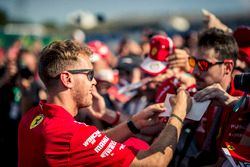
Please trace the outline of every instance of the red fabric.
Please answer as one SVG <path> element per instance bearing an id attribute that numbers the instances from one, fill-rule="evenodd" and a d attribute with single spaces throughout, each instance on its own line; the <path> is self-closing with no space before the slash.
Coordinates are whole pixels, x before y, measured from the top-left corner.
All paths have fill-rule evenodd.
<path id="1" fill-rule="evenodd" d="M 118 86 L 113 85 L 115 86 L 111 86 L 111 87 L 107 89 L 107 93 L 113 98 L 114 98 L 120 102 L 125 103 L 127 102 L 132 98 L 124 94 L 119 93 L 119 91 L 117 87 Z"/>
<path id="2" fill-rule="evenodd" d="M 180 81 L 174 77 L 172 77 L 165 80 L 165 81 L 161 83 L 161 84 L 158 88 L 156 92 L 155 98 L 155 102 L 158 103 L 164 102 L 167 95 L 168 94 L 176 94 L 176 90 L 180 87 Z M 186 89 L 190 94 L 192 96 L 196 93 L 197 89 L 196 91 L 196 85 L 192 85 L 190 86 Z"/>
<path id="3" fill-rule="evenodd" d="M 128 149 L 128 147 L 124 145 L 111 140 L 106 135 L 102 133 L 94 126 L 89 126 L 84 123 L 78 122 L 64 109 L 62 107 L 41 102 L 41 107 L 37 106 L 29 111 L 23 116 L 19 126 L 18 136 L 19 158 L 19 167 L 38 166 L 36 167 L 55 166 L 129 166 L 135 156 L 132 150 Z M 35 125 L 32 128 L 31 124 Z M 36 116 L 40 115 L 40 117 Z"/>
<path id="4" fill-rule="evenodd" d="M 98 40 L 95 40 L 88 42 L 88 44 L 87 44 L 95 54 L 97 54 L 100 58 L 104 59 L 108 59 L 110 55 L 110 50 L 108 46 L 104 43 Z"/>
<path id="5" fill-rule="evenodd" d="M 199 149 L 201 149 L 205 140 L 208 135 L 210 129 L 212 125 L 214 117 L 216 112 L 216 108 L 212 106 L 209 106 L 207 110 L 201 119 L 200 124 L 196 131 L 195 137 L 198 148 Z"/>
<path id="6" fill-rule="evenodd" d="M 124 144 L 131 149 L 134 153 L 135 154 L 137 154 L 138 150 L 146 150 L 150 148 L 150 146 L 144 141 L 134 137 L 132 137 L 130 138 L 123 143 Z"/>
<path id="7" fill-rule="evenodd" d="M 250 110 L 249 109 L 244 111 L 240 109 L 239 111 L 235 112 L 232 111 L 232 109 L 225 109 L 222 114 L 221 122 L 220 127 L 220 133 L 218 134 L 217 141 L 220 146 L 227 141 L 228 142 L 239 143 L 241 139 L 244 134 L 249 122 L 249 120 L 247 120 L 247 114 L 248 114 Z"/>
<path id="8" fill-rule="evenodd" d="M 174 83 L 175 77 L 171 77 L 171 78 L 166 79 L 158 88 L 156 92 L 156 96 L 155 100 L 157 104 L 158 103 L 164 102 L 167 95 L 168 94 L 175 94 L 176 92 L 177 87 L 179 86 L 179 81 L 178 83 Z"/>
<path id="9" fill-rule="evenodd" d="M 222 115 L 222 118 L 220 128 L 220 132 L 223 132 L 218 135 L 218 140 L 220 144 L 227 142 L 225 141 L 230 142 L 239 143 L 241 138 L 244 134 L 249 122 L 247 115 L 250 111 L 249 105 L 246 111 L 241 109 L 239 111 L 235 112 L 231 111 L 233 110 L 231 109 L 226 108 Z M 232 80 L 230 89 L 229 94 L 233 96 L 241 96 L 245 93 L 241 91 L 235 89 L 234 84 L 234 83 Z"/>
<path id="10" fill-rule="evenodd" d="M 175 46 L 171 38 L 167 37 L 163 35 L 154 35 L 150 40 L 150 50 L 147 57 L 144 59 L 140 66 L 143 71 L 149 74 L 153 75 L 157 75 L 162 73 L 166 71 L 167 67 L 167 63 L 166 60 L 168 56 L 174 53 L 175 47 Z"/>
<path id="11" fill-rule="evenodd" d="M 239 58 L 244 61 L 249 65 L 250 65 L 250 37 L 249 39 L 250 35 L 250 27 L 241 25 L 242 26 L 238 26 L 234 32 L 233 35 L 235 38 L 239 47 L 239 52 L 241 56 Z"/>
<path id="12" fill-rule="evenodd" d="M 241 25 L 242 26 L 238 26 L 233 33 L 233 35 L 235 38 L 237 42 L 239 47 L 241 48 L 242 47 L 250 46 L 250 37 L 249 39 L 250 33 L 250 27 Z"/>
<path id="13" fill-rule="evenodd" d="M 250 147 L 246 146 L 238 145 L 239 144 L 230 143 L 226 142 L 225 145 L 227 148 L 229 152 L 233 158 L 236 162 L 242 161 L 245 162 L 249 162 L 250 164 L 250 151 L 249 153 Z"/>
<path id="14" fill-rule="evenodd" d="M 166 58 L 171 54 L 173 54 L 175 47 L 173 42 L 171 38 L 161 35 L 156 35 L 152 37 L 150 41 L 150 49 L 149 54 L 150 58 L 154 59 L 155 60 L 162 61 L 166 61 Z"/>
<path id="15" fill-rule="evenodd" d="M 240 53 L 239 59 L 246 62 L 249 66 L 250 64 L 250 45 L 249 47 L 245 47 L 239 48 L 239 55 Z"/>
<path id="16" fill-rule="evenodd" d="M 224 107 L 222 113 L 222 115 L 220 121 L 219 132 L 216 138 L 217 146 L 217 150 L 219 151 L 221 150 L 221 146 L 227 141 L 228 142 L 239 143 L 240 140 L 242 136 L 243 136 L 249 122 L 246 115 L 250 110 L 250 108 L 248 105 L 248 109 L 243 111 L 241 109 L 237 112 L 233 112 L 231 108 L 228 108 Z M 201 147 L 203 145 L 204 141 L 208 134 L 212 124 L 213 120 L 215 119 L 214 116 L 216 112 L 215 108 L 213 106 L 209 106 L 207 111 L 204 115 L 201 120 L 200 126 L 198 128 L 196 134 L 196 140 L 198 141 L 198 145 Z M 233 81 L 232 81 L 229 93 L 230 95 L 235 96 L 244 95 L 242 94 L 244 93 L 234 89 Z"/>
<path id="17" fill-rule="evenodd" d="M 244 136 L 250 137 L 250 131 L 248 131 L 246 130 L 244 134 Z"/>

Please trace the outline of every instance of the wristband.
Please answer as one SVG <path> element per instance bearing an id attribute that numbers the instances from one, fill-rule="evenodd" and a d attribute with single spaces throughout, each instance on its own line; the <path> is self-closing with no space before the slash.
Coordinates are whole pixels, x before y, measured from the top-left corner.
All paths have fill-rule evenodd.
<path id="1" fill-rule="evenodd" d="M 122 114 L 118 111 L 115 112 L 116 116 L 115 119 L 111 124 L 112 126 L 117 124 L 118 123 L 120 119 L 120 114 Z"/>
<path id="2" fill-rule="evenodd" d="M 129 129 L 133 134 L 137 134 L 140 133 L 140 129 L 137 128 L 131 120 L 127 122 L 127 125 Z"/>
<path id="3" fill-rule="evenodd" d="M 171 113 L 170 117 L 174 117 L 181 122 L 182 125 L 183 123 L 183 121 L 180 117 L 173 113 Z"/>

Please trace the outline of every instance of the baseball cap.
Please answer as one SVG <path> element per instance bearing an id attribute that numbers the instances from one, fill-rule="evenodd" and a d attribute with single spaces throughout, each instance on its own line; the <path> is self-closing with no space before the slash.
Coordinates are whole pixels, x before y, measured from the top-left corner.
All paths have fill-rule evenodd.
<path id="1" fill-rule="evenodd" d="M 240 58 L 240 59 L 244 61 L 248 64 L 250 65 L 250 27 L 241 25 L 242 26 L 237 27 L 234 32 L 233 35 L 236 40 L 239 47 L 239 54 L 241 55 Z"/>
<path id="2" fill-rule="evenodd" d="M 93 52 L 93 53 L 91 57 L 91 61 L 93 62 L 97 61 L 101 59 L 108 59 L 108 58 L 110 55 L 110 50 L 108 46 L 102 42 L 98 40 L 94 40 L 87 43 L 87 44 Z"/>
<path id="3" fill-rule="evenodd" d="M 236 40 L 239 47 L 243 47 L 250 46 L 250 27 L 241 25 L 242 26 L 238 26 L 233 33 L 233 35 Z"/>
<path id="4" fill-rule="evenodd" d="M 143 71 L 147 73 L 152 75 L 156 75 L 161 73 L 165 71 L 167 68 L 167 64 L 166 59 L 169 55 L 173 54 L 175 47 L 173 42 L 172 39 L 163 35 L 156 35 L 152 37 L 150 41 L 150 51 L 148 55 L 149 56 L 145 58 L 140 66 Z"/>
<path id="5" fill-rule="evenodd" d="M 250 45 L 249 47 L 239 48 L 239 54 L 243 56 L 240 57 L 240 59 L 244 61 L 249 65 L 250 65 Z"/>
<path id="6" fill-rule="evenodd" d="M 132 55 L 124 56 L 119 58 L 118 63 L 116 68 L 119 70 L 124 70 L 130 72 L 135 68 L 138 67 L 140 67 L 141 61 L 142 63 L 142 58 L 139 56 L 131 54 Z"/>
<path id="7" fill-rule="evenodd" d="M 112 69 L 100 69 L 102 70 L 95 71 L 95 79 L 99 81 L 104 81 L 108 82 L 113 83 L 114 79 L 114 73 Z"/>

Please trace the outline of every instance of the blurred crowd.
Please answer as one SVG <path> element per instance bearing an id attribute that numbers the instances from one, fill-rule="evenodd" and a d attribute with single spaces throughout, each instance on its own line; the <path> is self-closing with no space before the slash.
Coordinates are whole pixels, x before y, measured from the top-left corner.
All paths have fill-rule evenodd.
<path id="1" fill-rule="evenodd" d="M 249 72 L 250 66 L 250 27 L 239 25 L 234 31 L 225 25 L 214 15 L 204 10 L 203 15 L 205 20 L 203 29 L 199 31 L 191 31 L 187 38 L 179 34 L 169 35 L 167 31 L 146 28 L 141 32 L 139 42 L 126 36 L 117 43 L 115 50 L 110 48 L 105 42 L 97 39 L 85 42 L 85 38 L 78 35 L 73 35 L 72 39 L 89 46 L 93 53 L 91 59 L 94 69 L 97 90 L 104 100 L 106 108 L 105 112 L 97 112 L 101 110 L 81 109 L 75 119 L 87 124 L 94 125 L 101 130 L 107 129 L 127 120 L 133 115 L 141 111 L 150 104 L 164 102 L 167 94 L 175 94 L 178 87 L 183 86 L 197 101 L 212 100 L 206 112 L 199 121 L 185 119 L 179 142 L 172 160 L 169 166 L 202 166 L 225 163 L 225 157 L 221 152 L 221 146 L 225 141 L 246 146 L 249 151 L 250 145 L 250 107 L 244 104 L 246 108 L 234 113 L 224 97 L 239 97 L 243 95 L 243 91 L 234 89 L 233 77 L 238 74 Z M 1 160 L 12 166 L 17 166 L 17 132 L 20 119 L 32 106 L 36 106 L 40 100 L 46 100 L 47 96 L 46 90 L 38 75 L 38 68 L 39 54 L 42 49 L 38 42 L 28 49 L 23 47 L 22 42 L 17 39 L 9 48 L 0 50 L 0 121 L 1 133 L 0 137 L 1 153 Z M 162 123 L 149 130 L 136 135 L 136 137 L 145 141 L 150 145 L 165 125 Z M 231 35 L 237 44 L 219 45 L 213 41 L 217 34 L 223 33 Z M 223 56 L 220 62 L 204 56 L 208 48 L 213 48 Z M 228 79 L 223 78 L 220 70 L 212 69 L 215 65 L 220 63 L 234 64 L 224 67 L 229 69 Z M 219 97 L 221 92 L 232 95 Z M 162 118 L 163 122 L 168 118 Z M 232 122 L 232 118 L 238 122 Z"/>

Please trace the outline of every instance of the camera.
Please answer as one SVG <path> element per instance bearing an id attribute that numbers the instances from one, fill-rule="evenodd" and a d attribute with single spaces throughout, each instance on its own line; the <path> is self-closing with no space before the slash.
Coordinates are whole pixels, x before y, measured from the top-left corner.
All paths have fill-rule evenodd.
<path id="1" fill-rule="evenodd" d="M 234 82 L 235 89 L 240 90 L 246 92 L 248 92 L 249 94 L 250 90 L 250 73 L 242 73 L 244 74 L 235 75 Z"/>

